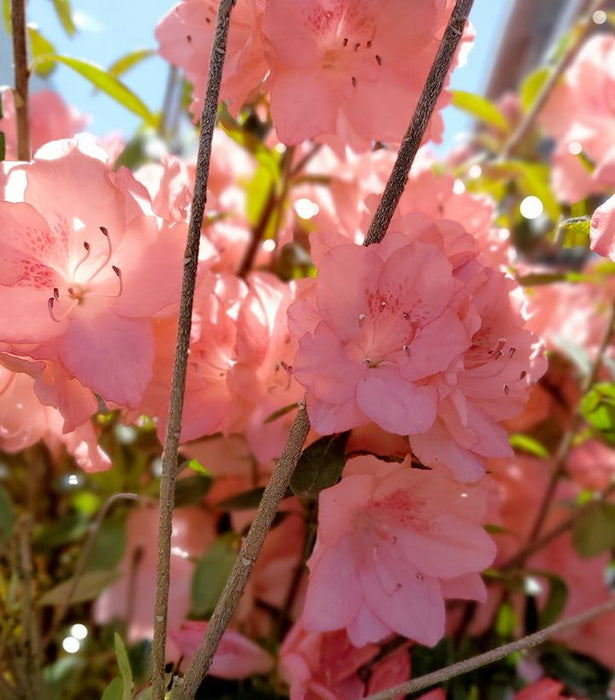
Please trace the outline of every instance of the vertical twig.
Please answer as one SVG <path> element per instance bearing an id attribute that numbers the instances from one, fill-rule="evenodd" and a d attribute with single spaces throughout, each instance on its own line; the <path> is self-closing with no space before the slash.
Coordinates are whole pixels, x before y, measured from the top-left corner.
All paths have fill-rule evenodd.
<path id="1" fill-rule="evenodd" d="M 267 533 L 271 526 L 278 506 L 288 487 L 310 427 L 306 409 L 302 403 L 291 428 L 288 440 L 261 500 L 255 519 L 242 543 L 242 547 L 209 622 L 207 630 L 183 678 L 178 680 L 171 693 L 173 700 L 188 700 L 194 697 L 212 662 L 216 649 L 242 595 Z M 437 54 L 392 172 L 390 176 L 379 208 L 370 227 L 373 236 L 365 241 L 366 245 L 383 240 L 391 217 L 407 181 L 407 176 L 442 88 L 456 48 L 460 40 L 473 0 L 457 0 L 442 41 L 442 45 Z"/>
<path id="2" fill-rule="evenodd" d="M 12 0 L 11 9 L 11 14 L 15 88 L 14 93 L 17 127 L 17 156 L 18 160 L 26 161 L 30 160 L 28 101 L 28 87 L 29 75 L 26 38 L 25 0 Z"/>
<path id="3" fill-rule="evenodd" d="M 605 0 L 593 0 L 585 14 L 576 27 L 577 36 L 573 37 L 570 44 L 542 86 L 532 105 L 505 144 L 498 158 L 500 160 L 505 160 L 509 158 L 527 134 L 539 114 L 560 77 L 569 65 L 580 49 L 582 42 L 592 27 L 594 13 L 604 5 Z"/>
<path id="4" fill-rule="evenodd" d="M 191 320 L 198 262 L 199 245 L 206 200 L 212 141 L 217 114 L 220 87 L 226 50 L 231 11 L 235 0 L 219 0 L 208 74 L 208 78 L 201 119 L 194 191 L 184 261 L 177 340 L 170 395 L 167 427 L 164 441 L 160 490 L 160 511 L 154 628 L 154 634 L 151 659 L 154 700 L 163 700 L 165 693 L 165 657 L 170 567 L 171 539 L 176 477 L 191 326 Z"/>
<path id="5" fill-rule="evenodd" d="M 423 139 L 430 119 L 432 115 L 448 74 L 454 55 L 462 37 L 465 25 L 473 4 L 473 0 L 457 0 L 452 12 L 440 46 L 413 116 L 398 153 L 396 161 L 364 241 L 364 246 L 379 242 L 383 239 L 406 185 L 410 170 Z"/>

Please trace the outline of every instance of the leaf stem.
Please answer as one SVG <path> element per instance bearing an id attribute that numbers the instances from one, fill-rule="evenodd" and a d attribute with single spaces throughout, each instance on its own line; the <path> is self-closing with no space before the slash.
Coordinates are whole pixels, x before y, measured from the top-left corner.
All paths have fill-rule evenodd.
<path id="1" fill-rule="evenodd" d="M 454 7 L 441 43 L 413 116 L 398 153 L 396 161 L 365 239 L 364 246 L 379 242 L 383 239 L 406 185 L 410 170 L 423 139 L 429 122 L 441 93 L 455 53 L 462 37 L 464 28 L 473 4 L 473 0 L 457 0 Z"/>
<path id="2" fill-rule="evenodd" d="M 160 487 L 160 510 L 154 627 L 154 633 L 151 659 L 154 700 L 163 700 L 165 696 L 165 658 L 170 571 L 170 560 L 172 521 L 187 367 L 193 303 L 196 280 L 201 230 L 206 202 L 212 140 L 217 117 L 218 102 L 231 15 L 234 0 L 219 0 L 210 60 L 207 85 L 200 123 L 200 131 L 194 191 L 184 261 L 177 340 L 169 403 L 168 419 L 162 458 L 162 473 Z"/>
<path id="3" fill-rule="evenodd" d="M 539 631 L 515 641 L 425 675 L 378 693 L 367 696 L 364 700 L 389 700 L 398 696 L 417 692 L 434 686 L 488 665 L 505 658 L 511 654 L 538 646 L 554 635 L 566 630 L 582 625 L 595 619 L 604 614 L 615 610 L 615 598 L 611 598 L 608 602 L 589 609 L 580 614 L 554 624 Z"/>
<path id="4" fill-rule="evenodd" d="M 12 0 L 11 7 L 11 17 L 15 84 L 14 93 L 17 128 L 17 159 L 23 161 L 30 161 L 28 88 L 29 78 L 29 73 L 27 53 L 26 32 L 25 0 Z"/>

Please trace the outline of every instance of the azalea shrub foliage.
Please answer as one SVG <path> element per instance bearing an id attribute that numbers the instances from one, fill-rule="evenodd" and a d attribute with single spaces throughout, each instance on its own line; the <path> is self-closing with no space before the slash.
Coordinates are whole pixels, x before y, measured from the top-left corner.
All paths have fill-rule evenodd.
<path id="1" fill-rule="evenodd" d="M 615 35 L 610 17 L 583 39 L 572 29 L 551 52 L 553 61 L 573 46 L 575 55 L 513 151 L 506 146 L 553 70 L 553 62 L 538 67 L 512 92 L 495 101 L 444 88 L 391 225 L 380 243 L 362 245 L 450 16 L 453 0 L 237 0 L 232 16 L 200 246 L 172 532 L 167 654 L 169 682 L 188 668 L 301 402 L 305 401 L 312 428 L 292 482 L 198 697 L 358 699 L 510 641 L 609 599 L 615 538 L 615 360 L 612 338 L 615 286 Z M 180 0 L 157 24 L 155 42 L 181 95 L 174 126 L 168 110 L 155 115 L 119 81 L 123 72 L 152 52 L 136 52 L 117 62 L 105 85 L 87 63 L 71 59 L 79 71 L 145 120 L 134 137 L 87 135 L 88 117 L 48 88 L 29 98 L 31 160 L 17 159 L 16 99 L 10 87 L 2 91 L 3 159 L 0 172 L 0 650 L 0 696 L 67 698 L 150 697 L 148 658 L 153 631 L 162 442 L 166 431 L 185 246 L 195 173 L 194 133 L 202 107 L 217 4 L 212 0 Z M 615 668 L 615 612 L 552 638 L 547 644 L 442 684 L 422 698 L 606 698 Z M 451 103 L 475 116 L 475 130 L 442 158 L 433 154 L 443 135 L 442 109 Z M 48 76 L 59 59 L 37 29 L 31 36 L 31 69 Z M 454 62 L 471 61 L 472 28 L 467 26 Z M 57 2 L 69 32 L 70 7 Z"/>

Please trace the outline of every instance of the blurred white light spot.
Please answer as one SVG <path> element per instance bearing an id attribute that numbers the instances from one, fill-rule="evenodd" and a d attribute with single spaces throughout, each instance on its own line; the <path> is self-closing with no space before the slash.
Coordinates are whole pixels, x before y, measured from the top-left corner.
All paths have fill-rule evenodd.
<path id="1" fill-rule="evenodd" d="M 151 469 L 152 475 L 156 478 L 162 476 L 162 460 L 159 456 L 152 461 L 151 465 Z"/>
<path id="2" fill-rule="evenodd" d="M 453 187 L 453 192 L 456 194 L 460 194 L 464 193 L 466 189 L 464 184 L 462 180 L 458 179 L 457 178 L 454 182 Z"/>
<path id="3" fill-rule="evenodd" d="M 568 144 L 568 150 L 571 155 L 579 155 L 582 153 L 583 149 L 582 144 L 577 141 L 573 141 Z"/>
<path id="4" fill-rule="evenodd" d="M 279 153 L 282 154 L 284 154 L 286 150 L 286 146 L 280 143 L 279 143 L 274 146 L 274 150 Z"/>
<path id="5" fill-rule="evenodd" d="M 74 216 L 73 219 L 73 228 L 75 232 L 77 232 L 85 228 L 85 223 L 78 217 Z"/>
<path id="6" fill-rule="evenodd" d="M 81 644 L 79 640 L 71 636 L 69 636 L 63 639 L 62 645 L 63 649 L 69 654 L 73 654 L 79 651 Z"/>
<path id="7" fill-rule="evenodd" d="M 130 444 L 134 442 L 138 436 L 138 432 L 134 426 L 129 426 L 117 424 L 114 429 L 116 439 L 122 444 Z"/>
<path id="8" fill-rule="evenodd" d="M 473 164 L 468 170 L 468 174 L 469 178 L 474 179 L 476 179 L 480 177 L 482 173 L 482 169 L 480 165 L 477 164 Z"/>
<path id="9" fill-rule="evenodd" d="M 501 228 L 498 233 L 498 236 L 501 241 L 505 241 L 509 239 L 510 235 L 510 230 L 506 228 Z"/>
<path id="10" fill-rule="evenodd" d="M 173 546 L 171 549 L 171 554 L 175 556 L 179 557 L 183 559 L 188 559 L 190 556 L 189 552 L 185 550 L 178 546 Z"/>
<path id="11" fill-rule="evenodd" d="M 524 589 L 526 594 L 530 596 L 537 596 L 542 592 L 543 588 L 540 582 L 536 578 L 531 576 L 527 576 L 524 580 Z"/>
<path id="12" fill-rule="evenodd" d="M 520 204 L 520 212 L 523 217 L 530 220 L 533 220 L 540 217 L 544 210 L 543 202 L 536 196 L 530 195 L 523 199 Z"/>
<path id="13" fill-rule="evenodd" d="M 468 498 L 468 495 L 470 495 L 466 492 L 462 492 L 460 495 L 461 498 Z"/>
<path id="14" fill-rule="evenodd" d="M 71 626 L 70 631 L 71 636 L 78 640 L 84 640 L 88 635 L 88 629 L 85 625 L 80 623 L 76 623 Z"/>
<path id="15" fill-rule="evenodd" d="M 607 21 L 608 17 L 606 12 L 602 10 L 598 10 L 593 13 L 592 18 L 593 22 L 597 25 L 602 25 Z"/>
<path id="16" fill-rule="evenodd" d="M 77 486 L 79 483 L 79 478 L 77 474 L 69 474 L 67 478 L 67 483 L 72 486 Z"/>
<path id="17" fill-rule="evenodd" d="M 305 198 L 301 198 L 295 202 L 294 207 L 296 212 L 300 217 L 305 219 L 309 219 L 318 214 L 320 210 L 319 205 L 309 199 Z"/>
<path id="18" fill-rule="evenodd" d="M 276 244 L 275 240 L 271 239 L 268 239 L 263 242 L 262 246 L 264 251 L 267 252 L 271 252 L 276 249 Z"/>

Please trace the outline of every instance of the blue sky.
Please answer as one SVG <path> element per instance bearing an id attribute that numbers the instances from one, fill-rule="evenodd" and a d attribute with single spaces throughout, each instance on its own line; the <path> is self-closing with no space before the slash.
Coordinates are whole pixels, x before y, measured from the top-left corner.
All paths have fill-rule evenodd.
<path id="1" fill-rule="evenodd" d="M 74 0 L 73 4 L 80 31 L 72 38 L 65 35 L 48 0 L 29 0 L 28 5 L 28 20 L 37 24 L 46 37 L 54 43 L 57 51 L 95 62 L 105 67 L 127 52 L 140 48 L 155 48 L 154 29 L 157 22 L 175 3 L 166 0 Z M 467 65 L 454 73 L 452 87 L 473 92 L 483 92 L 500 38 L 500 29 L 504 24 L 511 0 L 475 0 L 471 18 L 478 35 Z M 138 124 L 138 119 L 101 92 L 94 94 L 90 84 L 64 66 L 58 66 L 53 76 L 53 85 L 64 97 L 68 103 L 93 116 L 88 129 L 99 135 L 119 130 L 129 137 Z M 124 80 L 153 111 L 160 110 L 169 67 L 157 56 L 149 59 L 125 75 Z M 470 124 L 470 120 L 454 108 L 448 108 L 445 114 L 446 124 L 445 147 L 449 147 Z"/>

